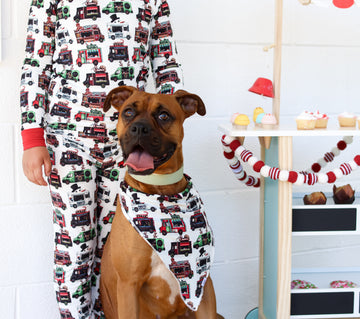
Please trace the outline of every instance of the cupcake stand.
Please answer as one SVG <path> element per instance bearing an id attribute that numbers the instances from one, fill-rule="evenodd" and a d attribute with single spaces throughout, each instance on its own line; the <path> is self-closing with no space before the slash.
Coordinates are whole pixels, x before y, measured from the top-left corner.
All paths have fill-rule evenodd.
<path id="1" fill-rule="evenodd" d="M 318 318 L 360 318 L 360 288 L 330 288 L 329 283 L 334 280 L 344 278 L 360 284 L 360 268 L 320 269 L 291 269 L 292 236 L 312 236 L 315 241 L 317 236 L 331 235 L 335 236 L 354 235 L 360 235 L 360 199 L 356 199 L 352 205 L 341 205 L 333 203 L 329 195 L 326 205 L 304 205 L 301 196 L 292 193 L 292 183 L 275 179 L 261 177 L 260 196 L 260 260 L 259 307 L 256 311 L 256 315 L 259 319 Z M 360 129 L 341 129 L 336 126 L 321 130 L 297 130 L 295 120 L 293 125 L 284 126 L 280 123 L 277 129 L 269 130 L 258 129 L 251 125 L 244 131 L 233 129 L 230 123 L 219 126 L 220 131 L 230 138 L 237 137 L 259 137 L 261 145 L 261 159 L 266 165 L 286 171 L 292 171 L 293 137 L 305 138 L 318 137 L 332 137 L 336 142 L 344 136 L 352 136 L 357 139 L 360 134 Z M 280 103 L 281 53 L 283 0 L 276 0 L 276 8 L 273 82 L 274 86 L 273 113 L 279 121 Z M 316 284 L 317 289 L 291 289 L 291 281 L 295 279 L 302 279 Z M 303 4 L 308 4 L 310 0 L 298 0 Z M 264 143 L 270 139 L 272 143 Z M 346 176 L 341 180 L 346 182 Z"/>

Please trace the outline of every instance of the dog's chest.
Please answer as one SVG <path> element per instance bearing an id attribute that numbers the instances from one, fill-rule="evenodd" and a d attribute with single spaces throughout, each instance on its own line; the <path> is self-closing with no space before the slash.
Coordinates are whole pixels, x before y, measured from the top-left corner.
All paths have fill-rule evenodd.
<path id="1" fill-rule="evenodd" d="M 201 301 L 204 286 L 214 258 L 214 239 L 212 231 L 209 225 L 202 201 L 188 176 L 188 186 L 183 192 L 172 196 L 152 195 L 141 193 L 128 186 L 124 181 L 121 185 L 120 198 L 123 214 L 139 234 L 153 249 L 151 278 L 159 277 L 168 283 L 170 291 L 167 296 L 171 305 L 179 293 L 189 309 L 196 311 Z"/>

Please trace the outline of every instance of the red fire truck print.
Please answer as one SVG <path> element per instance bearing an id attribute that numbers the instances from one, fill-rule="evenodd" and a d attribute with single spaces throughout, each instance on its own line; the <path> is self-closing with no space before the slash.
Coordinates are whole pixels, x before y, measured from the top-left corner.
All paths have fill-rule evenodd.
<path id="1" fill-rule="evenodd" d="M 61 319 L 75 319 L 72 315 L 70 311 L 71 310 L 65 309 L 60 309 L 59 308 L 60 312 Z"/>
<path id="2" fill-rule="evenodd" d="M 161 219 L 162 224 L 160 228 L 160 232 L 165 236 L 168 233 L 172 233 L 176 232 L 180 234 L 180 235 L 187 230 L 184 222 L 182 218 L 180 218 L 180 216 L 176 214 L 173 214 L 170 219 Z"/>
<path id="3" fill-rule="evenodd" d="M 180 80 L 176 71 L 175 70 L 171 70 L 163 73 L 159 73 L 158 71 L 156 78 L 156 87 L 160 87 L 163 84 L 167 82 L 172 82 L 179 83 L 180 81 Z"/>
<path id="4" fill-rule="evenodd" d="M 37 92 L 36 97 L 32 104 L 35 109 L 42 108 L 45 110 L 47 110 L 48 109 L 49 101 L 45 95 Z"/>
<path id="5" fill-rule="evenodd" d="M 103 222 L 105 225 L 109 223 L 112 223 L 113 219 L 115 216 L 115 211 L 111 211 L 103 218 Z"/>
<path id="6" fill-rule="evenodd" d="M 137 214 L 135 218 L 133 218 L 133 221 L 138 230 L 142 232 L 148 232 L 153 233 L 155 230 L 154 222 L 153 218 L 149 218 L 147 213 L 143 213 L 145 214 Z"/>
<path id="7" fill-rule="evenodd" d="M 38 54 L 40 58 L 41 57 L 53 55 L 55 46 L 55 44 L 52 40 L 52 42 L 42 42 L 41 48 L 38 50 Z"/>
<path id="8" fill-rule="evenodd" d="M 97 1 L 91 0 L 87 0 L 86 2 L 86 6 L 77 8 L 76 15 L 75 14 L 74 19 L 77 23 L 81 20 L 86 19 L 90 19 L 95 20 L 102 15 L 100 13 L 100 8 L 101 7 L 97 6 Z"/>
<path id="9" fill-rule="evenodd" d="M 91 42 L 98 41 L 103 42 L 105 38 L 103 34 L 101 33 L 100 28 L 96 25 L 80 26 L 80 24 L 77 24 L 77 27 L 75 31 L 76 38 L 78 43 L 83 44 L 86 42 Z"/>
<path id="10" fill-rule="evenodd" d="M 169 268 L 177 278 L 183 278 L 187 277 L 191 279 L 193 277 L 194 273 L 191 269 L 191 266 L 188 260 L 180 261 L 176 262 L 174 258 L 171 259 L 171 265 L 170 263 Z"/>
<path id="11" fill-rule="evenodd" d="M 171 243 L 171 248 L 168 252 L 168 254 L 172 257 L 176 256 L 174 255 L 179 255 L 181 254 L 187 256 L 192 253 L 192 246 L 191 241 L 190 241 L 188 236 L 187 235 L 183 237 L 179 237 L 177 241 Z"/>

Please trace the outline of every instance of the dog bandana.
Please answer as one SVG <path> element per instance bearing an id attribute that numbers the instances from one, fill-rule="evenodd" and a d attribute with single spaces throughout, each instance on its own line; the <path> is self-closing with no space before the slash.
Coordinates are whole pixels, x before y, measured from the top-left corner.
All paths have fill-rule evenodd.
<path id="1" fill-rule="evenodd" d="M 182 298 L 185 303 L 192 311 L 196 311 L 201 301 L 204 286 L 207 279 L 214 256 L 214 240 L 212 231 L 207 220 L 202 201 L 190 178 L 184 175 L 188 182 L 186 189 L 181 193 L 169 196 L 155 194 L 151 195 L 140 192 L 129 186 L 125 181 L 121 182 L 120 200 L 123 213 L 132 225 L 143 238 L 156 252 L 166 266 L 178 281 Z"/>

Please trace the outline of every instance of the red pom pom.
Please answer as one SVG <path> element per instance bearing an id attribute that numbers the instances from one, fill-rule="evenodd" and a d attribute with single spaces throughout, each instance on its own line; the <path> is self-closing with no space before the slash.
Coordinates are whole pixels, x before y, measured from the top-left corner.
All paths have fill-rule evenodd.
<path id="1" fill-rule="evenodd" d="M 346 142 L 342 140 L 338 142 L 337 145 L 338 149 L 340 150 L 344 150 L 347 146 Z"/>
<path id="2" fill-rule="evenodd" d="M 334 183 L 336 180 L 336 176 L 333 172 L 330 172 L 326 173 L 328 177 L 328 183 Z"/>
<path id="3" fill-rule="evenodd" d="M 360 165 L 360 155 L 356 155 L 358 156 L 355 156 L 354 160 L 359 167 Z"/>
<path id="4" fill-rule="evenodd" d="M 240 144 L 239 140 L 236 139 L 230 143 L 229 146 L 230 147 L 232 151 L 234 151 L 239 147 L 241 146 L 241 142 Z"/>
<path id="5" fill-rule="evenodd" d="M 318 177 L 314 174 L 313 173 L 309 173 L 308 175 L 307 173 L 307 184 L 309 185 L 313 185 L 318 181 Z"/>
<path id="6" fill-rule="evenodd" d="M 246 183 L 247 186 L 253 186 L 255 183 L 255 178 L 253 176 L 249 176 L 248 181 Z"/>
<path id="7" fill-rule="evenodd" d="M 257 178 L 257 183 L 254 185 L 252 186 L 256 188 L 260 187 L 260 180 L 261 179 Z"/>
<path id="8" fill-rule="evenodd" d="M 263 161 L 258 161 L 254 164 L 253 169 L 254 171 L 259 173 L 261 169 L 265 164 Z"/>
<path id="9" fill-rule="evenodd" d="M 229 160 L 230 158 L 231 160 L 234 156 L 234 152 L 224 152 L 224 157 Z"/>
<path id="10" fill-rule="evenodd" d="M 241 181 L 242 181 L 246 179 L 247 177 L 247 173 L 244 171 L 243 170 L 244 174 L 241 178 L 237 178 Z"/>
<path id="11" fill-rule="evenodd" d="M 294 171 L 290 171 L 289 173 L 288 182 L 293 183 L 295 183 L 298 177 L 298 173 Z"/>
<path id="12" fill-rule="evenodd" d="M 314 163 L 311 168 L 312 168 L 313 172 L 317 173 L 318 172 L 321 170 L 321 167 L 319 163 Z"/>

